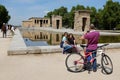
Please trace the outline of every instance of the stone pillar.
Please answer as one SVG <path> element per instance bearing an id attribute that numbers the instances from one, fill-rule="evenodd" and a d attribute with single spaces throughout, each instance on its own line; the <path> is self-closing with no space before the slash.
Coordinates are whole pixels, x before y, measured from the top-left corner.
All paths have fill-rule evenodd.
<path id="1" fill-rule="evenodd" d="M 42 18 L 42 24 L 43 26 L 41 27 L 50 27 L 50 19 L 48 18 Z M 40 23 L 40 25 L 41 25 L 41 24 Z"/>
<path id="2" fill-rule="evenodd" d="M 81 32 L 87 31 L 90 24 L 90 12 L 92 11 L 86 10 L 80 10 L 75 12 L 74 23 L 74 30 L 77 31 L 81 31 L 79 32 L 83 31 Z"/>
<path id="3" fill-rule="evenodd" d="M 60 33 L 54 34 L 56 33 L 52 33 L 51 36 L 51 40 L 52 38 L 51 43 L 52 45 L 56 45 L 60 43 L 62 39 L 62 34 Z"/>
<path id="4" fill-rule="evenodd" d="M 56 29 L 61 29 L 62 27 L 62 17 L 60 16 L 52 15 L 52 27 Z"/>

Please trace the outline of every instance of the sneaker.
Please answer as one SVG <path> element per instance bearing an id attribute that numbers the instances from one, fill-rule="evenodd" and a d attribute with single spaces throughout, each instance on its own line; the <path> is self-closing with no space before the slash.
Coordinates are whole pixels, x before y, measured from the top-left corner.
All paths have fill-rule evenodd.
<path id="1" fill-rule="evenodd" d="M 98 69 L 93 69 L 93 72 L 96 72 L 97 70 Z"/>

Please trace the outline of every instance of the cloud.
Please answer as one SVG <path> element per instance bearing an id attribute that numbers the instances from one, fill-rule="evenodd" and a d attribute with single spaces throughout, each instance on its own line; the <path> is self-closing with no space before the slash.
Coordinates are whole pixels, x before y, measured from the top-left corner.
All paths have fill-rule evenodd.
<path id="1" fill-rule="evenodd" d="M 46 14 L 51 11 L 46 10 L 42 12 L 46 13 L 44 14 Z"/>

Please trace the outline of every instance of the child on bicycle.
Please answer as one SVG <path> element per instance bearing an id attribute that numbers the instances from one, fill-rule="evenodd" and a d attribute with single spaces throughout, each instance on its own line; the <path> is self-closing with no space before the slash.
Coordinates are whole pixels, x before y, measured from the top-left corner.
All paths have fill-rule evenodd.
<path id="1" fill-rule="evenodd" d="M 97 46 L 100 34 L 99 32 L 95 30 L 95 27 L 92 23 L 89 27 L 89 32 L 88 32 L 81 36 L 80 40 L 81 38 L 81 40 L 86 39 L 87 41 L 86 53 L 87 52 L 93 52 L 93 53 L 92 54 L 92 58 L 96 57 L 96 52 L 94 52 L 92 51 L 95 51 L 97 48 Z M 93 71 L 96 72 L 97 70 L 97 66 L 96 59 L 94 59 L 92 66 Z M 91 56 L 88 56 L 87 59 L 89 62 L 91 60 Z"/>

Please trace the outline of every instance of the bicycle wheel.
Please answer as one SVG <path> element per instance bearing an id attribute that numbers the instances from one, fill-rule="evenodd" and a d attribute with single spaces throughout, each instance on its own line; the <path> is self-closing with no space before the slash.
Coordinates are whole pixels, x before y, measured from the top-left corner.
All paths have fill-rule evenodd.
<path id="1" fill-rule="evenodd" d="M 78 72 L 82 71 L 84 64 L 84 59 L 82 55 L 78 53 L 71 53 L 73 54 L 69 54 L 66 59 L 65 62 L 67 69 L 72 72 Z"/>
<path id="2" fill-rule="evenodd" d="M 113 65 L 111 60 L 110 57 L 104 54 L 102 57 L 101 62 L 103 71 L 107 74 L 111 74 L 113 71 Z"/>

